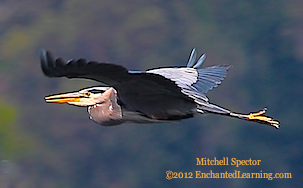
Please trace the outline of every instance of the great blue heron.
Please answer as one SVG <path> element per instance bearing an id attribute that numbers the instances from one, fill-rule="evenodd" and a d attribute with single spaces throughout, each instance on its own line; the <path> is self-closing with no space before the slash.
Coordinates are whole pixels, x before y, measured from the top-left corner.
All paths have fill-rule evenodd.
<path id="1" fill-rule="evenodd" d="M 66 103 L 74 105 L 88 107 L 88 111 L 92 120 L 102 125 L 108 126 L 121 124 L 126 122 L 143 123 L 151 123 L 170 122 L 193 117 L 198 114 L 211 113 L 228 116 L 270 125 L 279 129 L 279 122 L 269 117 L 261 116 L 266 112 L 266 108 L 256 113 L 251 113 L 247 115 L 235 113 L 213 104 L 209 103 L 206 92 L 219 85 L 226 75 L 230 66 L 224 65 L 220 65 L 203 68 L 201 66 L 206 57 L 204 54 L 196 61 L 197 56 L 195 48 L 192 51 L 186 67 L 176 67 L 151 69 L 146 71 L 129 71 L 124 67 L 120 65 L 90 61 L 83 59 L 65 61 L 61 58 L 54 59 L 49 51 L 42 49 L 40 54 L 42 70 L 46 76 L 53 77 L 82 78 L 90 79 L 101 82 L 106 85 L 84 89 L 77 92 L 56 95 L 45 97 L 46 102 L 59 103 Z"/>

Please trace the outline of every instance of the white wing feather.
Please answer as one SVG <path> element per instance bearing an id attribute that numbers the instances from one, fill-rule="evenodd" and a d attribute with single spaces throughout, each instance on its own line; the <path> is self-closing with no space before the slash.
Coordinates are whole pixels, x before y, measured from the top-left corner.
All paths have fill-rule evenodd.
<path id="1" fill-rule="evenodd" d="M 162 68 L 147 70 L 146 73 L 150 73 L 160 75 L 175 82 L 177 86 L 181 87 L 181 92 L 193 99 L 197 103 L 203 105 L 209 104 L 208 99 L 205 94 L 207 92 L 215 87 L 217 87 L 226 76 L 227 74 L 227 70 L 231 67 L 224 65 L 213 66 L 211 67 L 201 68 L 201 66 L 204 61 L 206 57 L 204 53 L 199 59 L 196 63 L 196 51 L 197 50 L 193 49 L 186 67 L 172 68 Z"/>
<path id="2" fill-rule="evenodd" d="M 206 103 L 208 99 L 205 94 L 210 90 L 218 86 L 221 82 L 227 75 L 227 70 L 231 67 L 224 65 L 213 66 L 211 67 L 201 68 L 201 66 L 204 61 L 206 57 L 204 53 L 199 59 L 196 63 L 196 51 L 197 50 L 193 49 L 186 67 L 172 68 L 164 68 L 154 69 L 146 71 L 146 73 L 151 73 L 160 75 L 175 82 L 177 86 L 181 87 L 181 92 L 185 94 L 195 100 L 199 104 Z"/>

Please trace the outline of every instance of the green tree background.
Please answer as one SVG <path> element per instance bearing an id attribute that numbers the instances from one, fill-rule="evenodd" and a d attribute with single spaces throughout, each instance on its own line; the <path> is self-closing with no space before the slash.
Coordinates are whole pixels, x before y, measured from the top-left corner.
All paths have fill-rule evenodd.
<path id="1" fill-rule="evenodd" d="M 301 122 L 302 118 L 303 38 L 303 4 L 297 0 L 255 1 L 243 0 L 183 1 L 179 0 L 169 1 L 124 0 L 102 1 L 59 0 L 49 1 L 27 0 L 22 1 L 10 0 L 2 0 L 0 6 L 0 187 L 51 187 L 110 187 L 237 187 L 299 187 L 302 183 L 302 161 L 303 155 Z M 280 121 L 282 127 L 278 130 L 266 126 L 219 116 L 201 116 L 174 124 L 139 125 L 133 124 L 111 127 L 102 127 L 89 120 L 85 109 L 64 105 L 45 104 L 43 97 L 52 94 L 73 91 L 98 84 L 92 81 L 70 80 L 64 78 L 50 79 L 44 76 L 40 68 L 38 54 L 41 47 L 51 50 L 57 56 L 61 56 L 67 59 L 84 57 L 90 60 L 105 61 L 120 64 L 132 70 L 137 70 L 165 66 L 183 66 L 187 61 L 191 49 L 196 47 L 199 53 L 207 53 L 207 59 L 204 66 L 219 64 L 229 64 L 234 65 L 222 85 L 207 94 L 211 102 L 238 112 L 258 111 L 264 107 L 268 108 L 268 114 Z M 292 179 L 177 179 L 165 180 L 167 170 L 182 172 L 196 171 L 233 172 L 237 170 L 248 172 L 292 173 Z M 204 157 L 219 159 L 223 157 L 261 160 L 261 166 L 196 166 L 196 158 Z"/>

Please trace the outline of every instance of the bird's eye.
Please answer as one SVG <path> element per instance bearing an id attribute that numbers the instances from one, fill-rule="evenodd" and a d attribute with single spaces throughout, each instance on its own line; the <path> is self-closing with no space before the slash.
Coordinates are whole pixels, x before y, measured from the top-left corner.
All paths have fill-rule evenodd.
<path id="1" fill-rule="evenodd" d="M 90 96 L 90 92 L 87 92 L 83 93 L 84 97 L 89 97 Z"/>

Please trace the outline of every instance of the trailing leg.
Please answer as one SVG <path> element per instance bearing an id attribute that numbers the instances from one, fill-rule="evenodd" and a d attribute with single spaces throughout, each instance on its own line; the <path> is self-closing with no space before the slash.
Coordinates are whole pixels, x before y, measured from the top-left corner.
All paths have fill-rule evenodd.
<path id="1" fill-rule="evenodd" d="M 257 122 L 262 124 L 266 124 L 274 127 L 277 129 L 280 127 L 279 122 L 271 118 L 272 117 L 263 116 L 263 114 L 265 114 L 267 109 L 265 107 L 264 109 L 259 111 L 259 112 L 247 114 L 243 114 L 235 113 L 221 107 L 209 103 L 199 104 L 197 111 L 200 113 L 204 113 L 205 112 L 219 114 L 237 118 L 249 121 L 252 121 Z"/>

